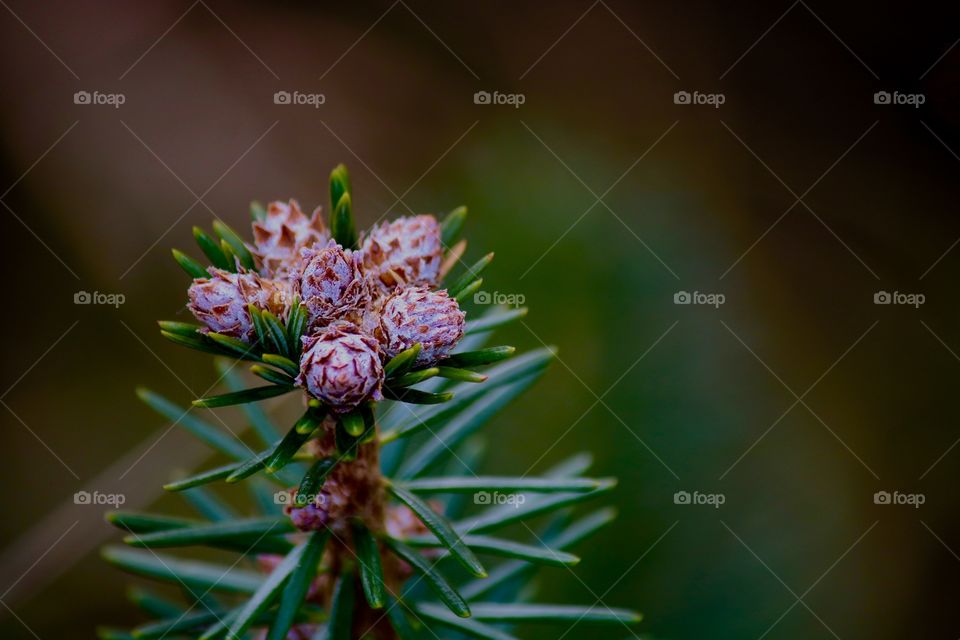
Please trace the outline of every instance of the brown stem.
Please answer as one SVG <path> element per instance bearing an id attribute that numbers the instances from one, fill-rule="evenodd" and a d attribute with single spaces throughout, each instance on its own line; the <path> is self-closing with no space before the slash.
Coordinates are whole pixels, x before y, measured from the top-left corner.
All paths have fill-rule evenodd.
<path id="1" fill-rule="evenodd" d="M 331 586 L 346 564 L 358 565 L 350 525 L 351 520 L 358 519 L 375 535 L 384 534 L 386 526 L 386 493 L 379 463 L 379 440 L 375 439 L 358 447 L 356 459 L 349 461 L 341 460 L 334 468 L 323 484 L 323 491 L 330 494 L 331 518 L 328 526 L 331 534 L 323 562 L 331 568 L 326 584 Z M 380 640 L 393 640 L 397 637 L 384 611 L 370 609 L 358 579 L 356 585 L 353 637 Z M 333 434 L 336 425 L 329 418 L 323 426 L 324 434 L 310 443 L 310 453 L 318 458 L 337 455 Z M 403 579 L 403 569 L 393 557 L 382 555 L 387 592 L 396 594 Z M 322 596 L 325 605 L 329 607 L 331 595 L 328 588 Z"/>

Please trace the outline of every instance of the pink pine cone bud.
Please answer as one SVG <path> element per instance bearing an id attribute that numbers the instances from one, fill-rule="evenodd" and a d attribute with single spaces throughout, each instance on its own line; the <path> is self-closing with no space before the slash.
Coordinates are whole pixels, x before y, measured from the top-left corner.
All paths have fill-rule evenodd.
<path id="1" fill-rule="evenodd" d="M 299 531 L 317 531 L 325 529 L 330 520 L 330 495 L 322 490 L 317 495 L 313 501 L 302 507 L 290 506 L 285 507 L 284 511 L 290 517 L 293 524 Z M 293 492 L 294 498 L 297 492 Z"/>
<path id="2" fill-rule="evenodd" d="M 329 236 L 320 216 L 320 208 L 317 208 L 309 218 L 303 213 L 297 201 L 291 199 L 289 203 L 273 202 L 268 205 L 265 220 L 252 223 L 254 239 L 254 251 L 261 263 L 263 273 L 269 277 L 278 277 L 287 278 L 295 275 L 299 270 L 301 262 L 301 249 L 325 242 Z"/>
<path id="3" fill-rule="evenodd" d="M 366 400 L 378 400 L 382 398 L 381 391 L 384 374 L 380 359 L 380 350 L 377 341 L 361 332 L 357 327 L 346 322 L 337 322 L 314 335 L 303 338 L 303 351 L 300 362 L 300 372 L 296 383 L 305 387 L 309 394 L 327 403 L 332 411 L 342 413 L 353 409 Z"/>
<path id="4" fill-rule="evenodd" d="M 416 360 L 417 365 L 432 364 L 449 354 L 463 335 L 465 323 L 465 313 L 461 311 L 456 300 L 449 297 L 446 291 L 432 291 L 425 287 L 417 286 L 397 289 L 385 299 L 381 309 L 379 323 L 375 334 L 387 356 L 392 357 L 420 342 L 422 348 Z"/>
<path id="5" fill-rule="evenodd" d="M 331 239 L 325 247 L 304 249 L 302 253 L 304 268 L 299 282 L 301 298 L 307 307 L 309 315 L 309 326 L 313 328 L 325 325 L 351 314 L 357 315 L 370 304 L 372 296 L 370 286 L 361 269 L 361 256 L 357 253 L 344 250 Z"/>
<path id="6" fill-rule="evenodd" d="M 332 527 L 339 526 L 340 521 L 350 513 L 356 498 L 349 489 L 333 478 L 329 478 L 317 494 L 305 497 L 309 502 L 303 506 L 297 506 L 297 489 L 291 489 L 288 493 L 291 503 L 284 507 L 284 513 L 291 518 L 294 525 L 301 531 L 311 531 L 322 530 Z"/>
<path id="7" fill-rule="evenodd" d="M 419 215 L 411 217 L 402 217 L 388 224 L 373 226 L 363 239 L 361 248 L 364 254 L 364 265 L 369 272 L 377 277 L 387 291 L 400 284 L 415 284 L 434 285 L 438 282 L 443 253 L 440 228 L 433 215 Z"/>
<path id="8" fill-rule="evenodd" d="M 283 316 L 292 296 L 290 284 L 261 278 L 254 272 L 234 273 L 219 269 L 210 268 L 210 278 L 196 278 L 188 290 L 189 303 L 188 307 L 195 317 L 209 330 L 250 342 L 255 331 L 247 306 L 252 303 L 259 309 L 271 311 L 279 316 Z"/>

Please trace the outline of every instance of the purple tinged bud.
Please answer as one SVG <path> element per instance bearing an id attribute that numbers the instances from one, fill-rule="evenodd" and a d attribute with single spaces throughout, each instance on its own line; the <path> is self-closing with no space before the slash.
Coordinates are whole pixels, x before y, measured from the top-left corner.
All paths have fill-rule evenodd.
<path id="1" fill-rule="evenodd" d="M 292 298 L 290 284 L 260 278 L 255 272 L 233 273 L 224 270 L 211 268 L 209 278 L 196 278 L 188 290 L 189 303 L 188 307 L 195 317 L 209 330 L 250 342 L 254 334 L 254 327 L 246 305 L 253 303 L 258 309 L 271 311 L 279 316 L 284 316 Z"/>
<path id="2" fill-rule="evenodd" d="M 304 267 L 299 283 L 301 298 L 307 307 L 309 315 L 309 326 L 313 328 L 325 325 L 352 314 L 358 316 L 371 302 L 372 297 L 370 285 L 361 270 L 361 258 L 358 253 L 343 250 L 335 241 L 331 240 L 322 248 L 313 248 L 302 250 L 302 256 Z"/>
<path id="3" fill-rule="evenodd" d="M 384 377 L 377 340 L 363 334 L 356 326 L 346 322 L 337 322 L 314 335 L 302 338 L 304 348 L 300 362 L 300 372 L 296 383 L 306 388 L 310 395 L 328 404 L 332 411 L 341 413 L 350 411 L 366 400 L 378 400 L 382 398 L 381 389 Z"/>
<path id="4" fill-rule="evenodd" d="M 362 239 L 361 247 L 363 251 L 364 267 L 378 280 L 386 292 L 398 285 L 409 284 L 435 285 L 438 281 L 443 254 L 440 226 L 433 215 L 419 215 L 411 217 L 402 217 L 390 223 L 374 226 Z"/>
<path id="5" fill-rule="evenodd" d="M 375 333 L 387 357 L 391 358 L 419 342 L 423 347 L 416 360 L 416 365 L 430 365 L 448 355 L 463 336 L 465 324 L 465 313 L 461 311 L 456 300 L 448 296 L 447 291 L 432 291 L 425 287 L 416 286 L 397 289 L 385 299 L 380 314 L 379 324 Z"/>
<path id="6" fill-rule="evenodd" d="M 254 253 L 259 258 L 263 273 L 269 277 L 280 278 L 294 278 L 301 268 L 301 250 L 316 244 L 323 244 L 329 237 L 321 218 L 319 206 L 309 218 L 302 211 L 297 201 L 291 199 L 289 203 L 273 202 L 268 205 L 265 219 L 252 224 L 254 239 Z"/>
<path id="7" fill-rule="evenodd" d="M 324 529 L 329 521 L 329 513 L 322 508 L 314 504 L 309 504 L 303 507 L 295 507 L 290 509 L 289 517 L 296 528 L 301 531 L 316 531 Z"/>

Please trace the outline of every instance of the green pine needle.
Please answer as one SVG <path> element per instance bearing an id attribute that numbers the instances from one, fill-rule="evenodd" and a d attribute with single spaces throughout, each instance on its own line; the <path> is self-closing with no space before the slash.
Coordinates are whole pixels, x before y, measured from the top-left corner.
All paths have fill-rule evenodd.
<path id="1" fill-rule="evenodd" d="M 330 222 L 331 233 L 334 239 L 342 246 L 347 249 L 358 249 L 358 236 L 354 220 L 352 205 L 352 200 L 349 192 L 344 192 L 339 198 L 331 213 Z"/>
<path id="2" fill-rule="evenodd" d="M 362 415 L 358 412 L 350 412 L 339 416 L 339 421 L 346 433 L 355 438 L 361 436 L 365 430 L 365 425 Z"/>
<path id="3" fill-rule="evenodd" d="M 583 478 L 546 478 L 524 477 L 472 476 L 474 477 L 456 477 L 422 478 L 396 484 L 415 493 L 464 493 L 487 492 L 513 493 L 522 492 L 548 493 L 565 492 L 584 492 L 610 486 L 614 481 Z"/>
<path id="4" fill-rule="evenodd" d="M 414 385 L 436 376 L 440 373 L 440 369 L 436 367 L 430 367 L 409 372 L 390 380 L 389 386 L 395 389 Z"/>
<path id="5" fill-rule="evenodd" d="M 308 432 L 302 432 L 295 424 L 287 433 L 284 437 L 265 458 L 265 466 L 268 472 L 275 473 L 287 465 L 293 458 L 300 448 L 310 437 L 312 430 Z"/>
<path id="6" fill-rule="evenodd" d="M 254 257 L 238 234 L 221 220 L 215 220 L 213 223 L 213 228 L 222 241 L 228 244 L 232 252 L 239 260 L 242 266 L 249 270 L 253 270 L 255 267 Z"/>
<path id="7" fill-rule="evenodd" d="M 479 290 L 483 283 L 483 278 L 479 278 L 474 280 L 465 286 L 462 287 L 456 294 L 452 296 L 459 304 L 469 299 Z"/>
<path id="8" fill-rule="evenodd" d="M 352 628 L 355 598 L 354 577 L 352 570 L 348 569 L 341 573 L 335 585 L 330 610 L 329 621 L 320 633 L 314 636 L 314 640 L 352 640 Z"/>
<path id="9" fill-rule="evenodd" d="M 477 262 L 468 268 L 465 273 L 458 278 L 453 284 L 448 287 L 448 295 L 455 298 L 471 284 L 492 261 L 495 254 L 491 252 L 487 254 Z"/>
<path id="10" fill-rule="evenodd" d="M 488 332 L 517 320 L 524 318 L 528 313 L 527 307 L 521 307 L 517 308 L 497 308 L 489 313 L 476 319 L 466 322 L 465 335 L 473 335 Z"/>
<path id="11" fill-rule="evenodd" d="M 362 523 L 354 523 L 353 530 L 353 536 L 356 549 L 357 560 L 360 566 L 360 575 L 362 587 L 367 601 L 371 608 L 376 609 L 384 608 L 385 600 L 385 584 L 380 557 L 380 551 L 372 534 Z"/>
<path id="12" fill-rule="evenodd" d="M 465 568 L 477 577 L 485 577 L 487 573 L 483 566 L 447 520 L 442 516 L 434 511 L 428 504 L 411 492 L 393 484 L 388 484 L 387 487 L 391 494 L 412 510 L 423 523 Z"/>
<path id="13" fill-rule="evenodd" d="M 295 571 L 307 547 L 306 543 L 298 546 L 288 553 L 281 563 L 275 567 L 233 620 L 226 635 L 227 640 L 240 640 L 251 626 L 257 617 L 268 609 L 279 595 L 287 580 Z"/>
<path id="14" fill-rule="evenodd" d="M 441 222 L 441 236 L 442 244 L 447 247 L 452 247 L 459 237 L 468 214 L 467 206 L 460 206 L 451 211 Z"/>
<path id="15" fill-rule="evenodd" d="M 286 640 L 287 635 L 306 596 L 312 581 L 317 571 L 320 558 L 329 535 L 327 531 L 311 533 L 297 565 L 291 574 L 280 597 L 280 603 L 266 640 Z"/>
<path id="16" fill-rule="evenodd" d="M 299 366 L 292 360 L 280 355 L 267 353 L 262 355 L 262 361 L 266 364 L 279 368 L 291 376 L 297 376 L 299 373 Z"/>
<path id="17" fill-rule="evenodd" d="M 441 404 L 453 399 L 454 394 L 450 392 L 433 393 L 407 388 L 393 388 L 391 385 L 383 388 L 384 397 L 393 400 L 413 404 L 428 405 Z"/>
<path id="18" fill-rule="evenodd" d="M 259 201 L 253 200 L 250 204 L 249 208 L 252 222 L 253 221 L 263 222 L 267 217 L 267 210 Z"/>
<path id="19" fill-rule="evenodd" d="M 110 546 L 101 551 L 104 559 L 124 570 L 136 574 L 184 586 L 191 589 L 198 589 L 202 592 L 208 589 L 230 593 L 240 593 L 249 594 L 255 592 L 265 578 L 261 573 L 224 565 L 191 560 L 184 560 L 171 556 L 167 556 L 148 550 L 139 550 Z"/>
<path id="20" fill-rule="evenodd" d="M 171 421 L 176 425 L 187 430 L 199 439 L 219 451 L 238 460 L 246 458 L 249 451 L 241 442 L 231 435 L 228 435 L 197 417 L 192 413 L 190 408 L 183 409 L 156 393 L 144 388 L 138 388 L 136 392 L 139 398 L 153 409 Z"/>
<path id="21" fill-rule="evenodd" d="M 134 547 L 152 548 L 173 547 L 215 543 L 247 539 L 256 540 L 261 537 L 288 533 L 294 529 L 289 519 L 260 518 L 208 524 L 202 524 L 140 534 L 132 534 L 124 538 L 124 542 Z"/>
<path id="22" fill-rule="evenodd" d="M 323 486 L 325 479 L 337 464 L 337 459 L 330 457 L 319 459 L 314 463 L 303 477 L 297 491 L 295 502 L 298 506 L 305 506 L 319 493 Z"/>
<path id="23" fill-rule="evenodd" d="M 514 559 L 518 559 L 533 563 L 555 566 L 574 566 L 580 562 L 580 558 L 572 554 L 547 548 L 537 545 L 524 544 L 505 539 L 473 535 L 467 535 L 462 538 L 467 546 L 478 553 Z M 432 537 L 418 537 L 403 540 L 406 544 L 416 547 L 439 547 L 444 545 Z"/>
<path id="24" fill-rule="evenodd" d="M 516 352 L 516 348 L 511 346 L 497 346 L 470 352 L 454 353 L 440 361 L 440 365 L 451 367 L 466 368 L 487 365 L 507 359 L 513 356 Z"/>
<path id="25" fill-rule="evenodd" d="M 295 391 L 295 387 L 287 385 L 275 385 L 263 386 L 220 395 L 197 399 L 192 402 L 193 406 L 204 408 L 214 408 L 260 401 Z"/>
<path id="26" fill-rule="evenodd" d="M 205 232 L 202 228 L 196 226 L 192 228 L 194 238 L 201 250 L 214 267 L 230 271 L 235 270 L 235 266 L 230 262 L 222 250 L 221 245 Z"/>
<path id="27" fill-rule="evenodd" d="M 443 603 L 457 616 L 463 618 L 470 617 L 471 613 L 470 607 L 457 591 L 435 568 L 433 563 L 429 562 L 415 550 L 395 540 L 386 537 L 384 541 L 395 554 L 412 566 L 414 570 L 421 574 L 426 582 L 434 591 Z"/>
<path id="28" fill-rule="evenodd" d="M 421 343 L 417 343 L 398 354 L 389 360 L 384 367 L 384 375 L 388 378 L 402 375 L 412 367 L 422 348 Z"/>
<path id="29" fill-rule="evenodd" d="M 210 276 L 202 265 L 186 254 L 176 249 L 172 249 L 172 254 L 175 260 L 188 275 L 192 278 L 204 278 Z"/>

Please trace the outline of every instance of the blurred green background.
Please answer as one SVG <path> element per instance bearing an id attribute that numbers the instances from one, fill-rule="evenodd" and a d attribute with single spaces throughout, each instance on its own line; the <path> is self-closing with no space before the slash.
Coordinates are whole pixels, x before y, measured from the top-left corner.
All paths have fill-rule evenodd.
<path id="1" fill-rule="evenodd" d="M 484 288 L 524 296 L 532 313 L 501 338 L 524 348 L 556 343 L 561 357 L 543 381 L 490 425 L 491 472 L 539 471 L 582 449 L 595 453 L 594 474 L 618 476 L 618 522 L 577 550 L 586 560 L 573 570 L 545 569 L 540 578 L 545 600 L 634 607 L 646 615 L 636 633 L 653 638 L 956 638 L 960 546 L 956 393 L 960 370 L 956 193 L 959 159 L 957 8 L 938 4 L 720 3 L 536 2 L 230 3 L 8 2 L 0 12 L 3 87 L 0 232 L 8 305 L 0 386 L 4 496 L 0 535 L 0 636 L 12 638 L 90 638 L 96 624 L 138 621 L 122 597 L 126 578 L 98 560 L 97 546 L 120 537 L 102 522 L 102 508 L 72 504 L 78 489 L 123 492 L 127 507 L 182 511 L 180 500 L 159 495 L 173 471 L 205 464 L 205 450 L 138 403 L 132 387 L 143 383 L 184 402 L 216 379 L 208 358 L 163 343 L 153 320 L 181 317 L 186 282 L 168 250 L 191 245 L 190 228 L 219 216 L 237 228 L 246 226 L 248 201 L 296 198 L 307 208 L 326 203 L 326 177 L 339 161 L 350 166 L 361 227 L 383 216 L 470 206 L 468 257 L 497 251 Z M 80 290 L 124 294 L 120 308 L 72 303 Z M 879 291 L 925 294 L 922 307 L 873 304 Z M 124 94 L 122 107 L 74 104 L 76 91 Z M 276 91 L 324 94 L 320 107 L 273 104 Z M 680 291 L 724 294 L 722 307 L 673 304 Z M 922 507 L 874 504 L 877 491 L 924 495 Z M 722 507 L 675 504 L 677 491 L 724 495 Z M 474 103 L 476 91 L 524 94 L 522 106 Z M 674 103 L 676 91 L 723 94 L 722 106 Z M 874 103 L 877 91 L 923 94 L 923 106 Z M 528 637 L 556 638 L 560 631 L 538 627 Z M 595 637 L 579 626 L 567 637 Z"/>

